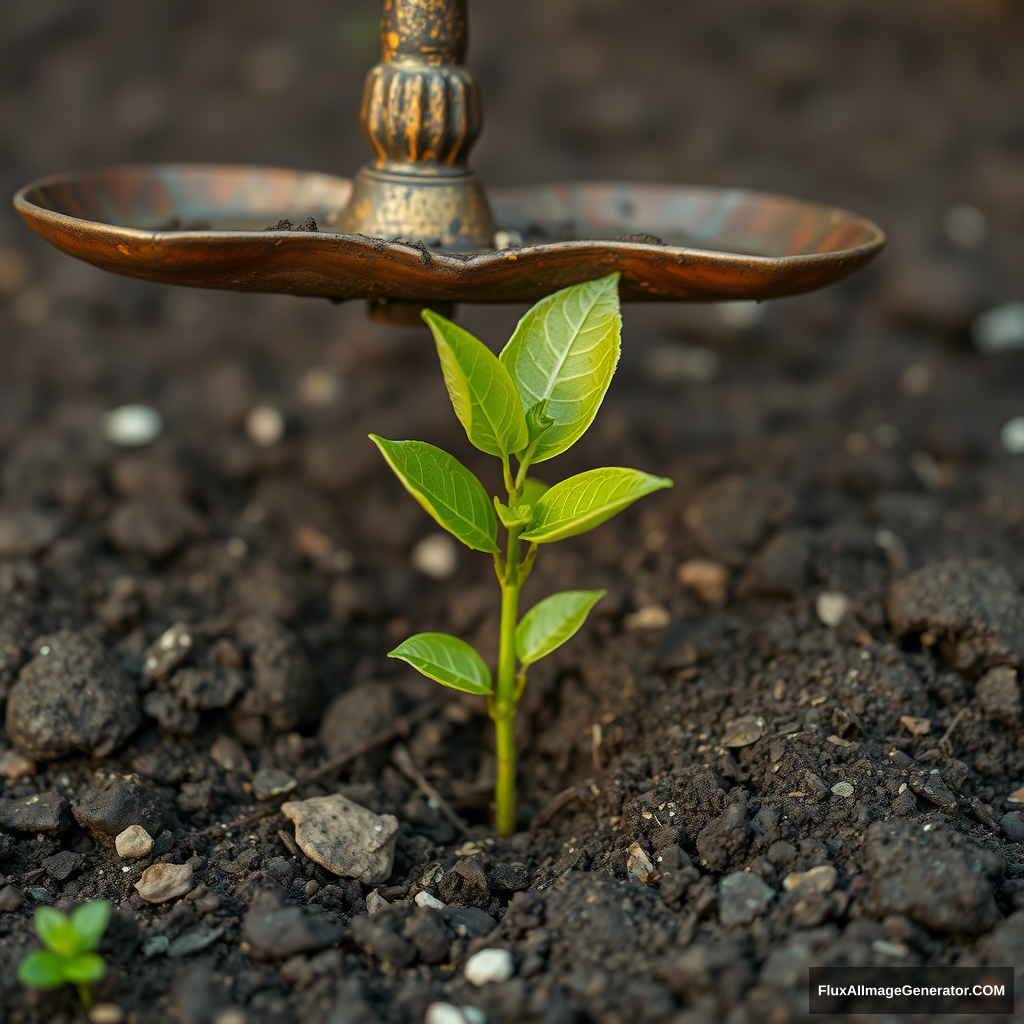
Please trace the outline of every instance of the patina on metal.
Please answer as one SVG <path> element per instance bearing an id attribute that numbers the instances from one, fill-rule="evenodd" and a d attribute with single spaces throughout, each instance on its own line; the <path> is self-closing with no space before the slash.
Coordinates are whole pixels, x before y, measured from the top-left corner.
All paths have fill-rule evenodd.
<path id="1" fill-rule="evenodd" d="M 362 122 L 375 158 L 352 179 L 271 168 L 188 165 L 125 167 L 52 177 L 25 187 L 14 198 L 16 208 L 33 230 L 65 252 L 113 272 L 174 285 L 368 300 L 372 314 L 397 322 L 417 322 L 425 304 L 448 310 L 457 302 L 532 302 L 563 287 L 618 271 L 623 301 L 712 301 L 772 298 L 811 290 L 838 281 L 871 260 L 886 243 L 883 232 L 869 221 L 840 209 L 744 190 L 610 182 L 575 182 L 495 190 L 487 197 L 466 163 L 482 122 L 476 84 L 464 67 L 467 0 L 384 0 L 381 61 L 368 75 Z M 278 222 L 307 223 L 312 217 L 317 230 L 287 230 Z M 505 249 L 493 248 L 495 224 L 505 232 Z"/>
<path id="2" fill-rule="evenodd" d="M 381 29 L 381 61 L 367 74 L 360 121 L 375 158 L 355 176 L 351 198 L 337 221 L 340 232 L 378 238 L 402 237 L 440 250 L 469 251 L 491 248 L 496 226 L 482 183 L 468 167 L 468 156 L 483 127 L 478 85 L 464 64 L 467 42 L 466 0 L 385 0 Z"/>

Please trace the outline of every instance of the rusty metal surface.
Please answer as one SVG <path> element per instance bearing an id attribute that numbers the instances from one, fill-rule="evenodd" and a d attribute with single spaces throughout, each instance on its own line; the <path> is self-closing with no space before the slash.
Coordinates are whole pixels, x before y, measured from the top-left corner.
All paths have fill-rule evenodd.
<path id="1" fill-rule="evenodd" d="M 468 167 L 469 153 L 483 126 L 478 84 L 463 63 L 468 39 L 466 0 L 385 0 L 381 24 L 381 60 L 367 74 L 361 111 L 361 125 L 374 159 L 357 173 L 349 203 L 340 215 L 337 227 L 346 233 L 382 237 L 401 235 L 449 251 L 470 251 L 490 248 L 496 225 L 481 181 Z"/>
<path id="2" fill-rule="evenodd" d="M 16 209 L 35 231 L 63 251 L 109 271 L 168 284 L 331 297 L 466 302 L 532 302 L 561 287 L 615 271 L 622 272 L 621 296 L 626 301 L 764 299 L 807 291 L 837 281 L 867 263 L 885 245 L 884 233 L 871 222 L 839 209 L 761 193 L 661 185 L 573 183 L 495 190 L 489 195 L 500 228 L 517 230 L 525 241 L 521 247 L 469 255 L 435 251 L 421 245 L 333 232 L 353 188 L 350 180 L 328 175 L 252 167 L 166 165 L 118 168 L 50 178 L 23 188 L 15 197 Z M 320 231 L 262 230 L 285 217 L 296 224 L 312 215 Z M 666 244 L 620 238 L 647 234 L 659 236 Z"/>

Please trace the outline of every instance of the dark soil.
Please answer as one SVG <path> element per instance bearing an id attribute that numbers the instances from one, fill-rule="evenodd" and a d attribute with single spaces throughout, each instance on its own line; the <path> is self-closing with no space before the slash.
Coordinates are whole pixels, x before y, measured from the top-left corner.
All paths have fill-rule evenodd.
<path id="1" fill-rule="evenodd" d="M 804 1015 L 808 964 L 1024 964 L 1024 757 L 1018 669 L 1024 656 L 1024 467 L 1000 447 L 1001 424 L 1024 411 L 1024 355 L 981 355 L 967 341 L 973 315 L 1021 295 L 1024 218 L 1023 24 L 1009 2 L 669 2 L 541 0 L 474 8 L 474 51 L 490 120 L 477 163 L 488 181 L 631 177 L 753 186 L 844 204 L 881 222 L 893 244 L 876 266 L 829 292 L 773 304 L 744 329 L 703 308 L 626 308 L 624 361 L 592 433 L 546 472 L 550 479 L 604 463 L 637 466 L 677 482 L 594 533 L 541 553 L 527 600 L 570 586 L 610 590 L 581 636 L 535 670 L 520 713 L 522 832 L 496 841 L 486 827 L 493 760 L 484 705 L 460 696 L 336 770 L 311 775 L 438 694 L 384 654 L 411 631 L 445 628 L 494 651 L 498 594 L 488 559 L 460 551 L 454 575 L 439 581 L 414 570 L 410 553 L 435 527 L 390 476 L 365 434 L 427 438 L 484 473 L 451 414 L 428 335 L 370 325 L 361 309 L 294 299 L 168 291 L 106 276 L 48 250 L 8 213 L 0 222 L 0 697 L 11 694 L 0 754 L 0 1019 L 18 1024 L 79 1020 L 72 992 L 28 993 L 14 981 L 15 964 L 33 945 L 33 909 L 104 897 L 118 908 L 103 947 L 112 969 L 96 993 L 136 1024 L 419 1023 L 433 1001 L 480 1007 L 491 1022 L 789 1022 Z M 376 5 L 12 0 L 0 6 L 0 181 L 8 193 L 32 177 L 73 167 L 137 159 L 245 160 L 353 172 L 364 157 L 355 117 Z M 276 811 L 235 826 L 289 781 L 292 800 L 336 793 L 399 822 L 394 874 L 374 887 L 326 872 L 297 850 L 292 822 Z M 128 401 L 155 405 L 167 427 L 147 449 L 116 449 L 100 436 L 100 413 Z M 941 230 L 946 208 L 969 201 L 986 212 L 991 230 L 979 248 L 956 248 Z M 493 946 L 513 952 L 513 979 L 476 989 L 462 975 L 469 954 Z M 149 864 L 170 864 L 185 896 L 150 905 L 133 888 Z M 521 310 L 463 310 L 461 321 L 498 346 Z M 245 431 L 250 410 L 269 403 L 285 415 L 284 437 L 262 448 Z M 461 816 L 461 831 L 394 762 L 399 738 L 422 776 Z M 121 860 L 112 843 L 127 824 L 144 824 L 156 843 L 143 860 Z M 725 575 L 723 600 L 703 600 L 692 588 Z M 424 890 L 446 907 L 417 906 Z"/>

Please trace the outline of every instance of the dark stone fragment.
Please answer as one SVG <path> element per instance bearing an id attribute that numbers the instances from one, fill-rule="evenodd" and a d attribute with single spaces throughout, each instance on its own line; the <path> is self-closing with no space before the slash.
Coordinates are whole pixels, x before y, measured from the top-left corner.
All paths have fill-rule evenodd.
<path id="1" fill-rule="evenodd" d="M 353 749 L 360 743 L 395 721 L 399 713 L 398 705 L 392 687 L 383 682 L 372 682 L 356 686 L 332 701 L 325 712 L 319 732 L 319 739 L 328 757 L 335 757 Z"/>
<path id="2" fill-rule="evenodd" d="M 0 889 L 0 912 L 13 912 L 21 909 L 24 904 L 24 896 L 21 890 L 12 885 L 7 884 Z"/>
<path id="3" fill-rule="evenodd" d="M 34 833 L 42 833 L 48 835 L 56 835 L 66 830 L 73 822 L 68 802 L 58 793 L 48 792 L 17 800 L 0 800 L 0 826 L 15 832 Z"/>
<path id="4" fill-rule="evenodd" d="M 909 780 L 909 788 L 917 795 L 927 800 L 944 811 L 949 812 L 954 811 L 957 806 L 956 798 L 947 787 L 940 774 L 933 774 L 929 773 L 923 776 L 913 774 Z"/>
<path id="5" fill-rule="evenodd" d="M 749 831 L 746 821 L 746 806 L 734 804 L 726 809 L 724 813 L 704 827 L 696 838 L 696 846 L 701 859 L 701 864 L 713 872 L 725 871 L 732 862 L 741 859 L 748 843 Z"/>
<path id="6" fill-rule="evenodd" d="M 487 876 L 490 889 L 495 892 L 514 893 L 528 889 L 530 884 L 530 874 L 525 864 L 517 862 L 497 863 L 492 866 Z"/>
<path id="7" fill-rule="evenodd" d="M 96 840 L 105 845 L 112 843 L 116 836 L 131 825 L 140 825 L 152 836 L 158 836 L 167 821 L 166 808 L 162 799 L 150 786 L 136 775 L 122 775 L 112 774 L 95 779 L 89 787 L 72 805 L 75 818 L 81 826 L 89 830 Z"/>
<path id="8" fill-rule="evenodd" d="M 1013 728 L 1020 723 L 1022 710 L 1020 689 L 1015 671 L 1007 666 L 1000 666 L 990 670 L 976 685 L 976 695 L 988 720 Z"/>
<path id="9" fill-rule="evenodd" d="M 700 876 L 698 872 L 683 849 L 677 845 L 669 845 L 662 850 L 660 860 L 656 866 L 660 875 L 660 892 L 665 903 L 671 906 L 680 906 L 691 885 L 697 882 Z"/>
<path id="10" fill-rule="evenodd" d="M 170 687 L 182 704 L 187 708 L 202 711 L 226 708 L 244 690 L 245 682 L 241 672 L 236 669 L 184 667 L 175 672 L 170 681 Z"/>
<path id="11" fill-rule="evenodd" d="M 83 860 L 82 855 L 71 851 L 65 850 L 44 859 L 41 863 L 49 878 L 57 882 L 64 882 L 81 867 Z"/>
<path id="12" fill-rule="evenodd" d="M 196 711 L 183 706 L 173 694 L 162 690 L 157 690 L 144 694 L 142 702 L 142 709 L 146 715 L 155 719 L 163 730 L 174 735 L 193 735 L 199 726 L 199 716 Z"/>
<path id="13" fill-rule="evenodd" d="M 455 931 L 460 937 L 469 938 L 476 938 L 490 933 L 496 926 L 496 922 L 490 915 L 479 909 L 475 908 L 446 907 L 443 912 L 444 919 Z M 512 902 L 525 896 L 525 892 L 515 896 Z"/>
<path id="14" fill-rule="evenodd" d="M 942 654 L 960 671 L 980 674 L 989 668 L 1003 664 L 1019 665 L 1024 655 L 1024 620 L 1019 589 L 1006 567 L 981 559 L 953 559 L 927 566 L 894 583 L 888 593 L 886 602 L 890 624 L 897 635 L 928 632 L 938 639 Z"/>
<path id="15" fill-rule="evenodd" d="M 166 497 L 150 497 L 123 503 L 114 510 L 107 524 L 107 533 L 112 543 L 121 550 L 133 554 L 141 554 L 154 561 L 165 559 L 191 540 L 206 536 L 206 524 L 194 509 L 178 498 Z"/>
<path id="16" fill-rule="evenodd" d="M 485 908 L 490 905 L 491 896 L 486 876 L 480 864 L 470 857 L 463 857 L 447 872 L 442 877 L 438 885 L 439 898 L 447 904 L 456 906 Z"/>
<path id="17" fill-rule="evenodd" d="M 999 823 L 1005 834 L 1010 841 L 1016 843 L 1024 842 L 1024 823 L 1019 812 L 1014 811 L 1008 813 L 1001 818 Z"/>
<path id="18" fill-rule="evenodd" d="M 119 664 L 98 639 L 88 634 L 64 631 L 38 640 L 35 645 L 36 655 L 22 670 L 8 698 L 6 716 L 6 730 L 16 746 L 24 753 L 38 760 L 48 760 L 79 752 L 105 757 L 130 735 L 139 724 L 140 716 L 135 685 Z"/>
<path id="19" fill-rule="evenodd" d="M 422 961 L 428 964 L 437 964 L 445 962 L 449 956 L 450 935 L 440 911 L 430 907 L 416 907 L 403 928 L 402 936 L 415 946 Z"/>
<path id="20" fill-rule="evenodd" d="M 999 879 L 1005 864 L 1000 856 L 975 846 L 965 837 L 941 827 L 925 831 L 923 827 L 904 820 L 874 822 L 869 828 L 864 847 L 864 865 L 870 881 L 870 896 L 877 916 L 902 915 L 936 931 L 955 934 L 977 934 L 989 931 L 1000 920 L 989 879 Z"/>
<path id="21" fill-rule="evenodd" d="M 224 931 L 223 927 L 212 928 L 202 927 L 179 936 L 170 942 L 166 955 L 171 959 L 182 958 L 203 950 L 212 945 L 220 938 Z"/>
<path id="22" fill-rule="evenodd" d="M 364 951 L 377 959 L 399 969 L 410 966 L 417 958 L 417 948 L 394 931 L 388 918 L 382 917 L 357 916 L 350 920 L 349 925 L 354 940 Z"/>
<path id="23" fill-rule="evenodd" d="M 343 933 L 343 926 L 334 923 L 317 913 L 309 914 L 297 906 L 283 907 L 276 895 L 267 892 L 259 894 L 243 921 L 243 937 L 250 947 L 253 956 L 258 959 L 279 959 L 314 950 L 322 949 L 339 941 Z"/>
<path id="24" fill-rule="evenodd" d="M 831 722 L 833 734 L 845 739 L 851 739 L 863 733 L 863 727 L 857 717 L 845 708 L 837 707 L 833 710 Z"/>

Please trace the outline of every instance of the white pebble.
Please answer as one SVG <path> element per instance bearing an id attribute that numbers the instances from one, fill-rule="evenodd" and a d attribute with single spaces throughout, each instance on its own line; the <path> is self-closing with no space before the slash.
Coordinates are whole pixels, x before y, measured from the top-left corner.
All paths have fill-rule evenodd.
<path id="1" fill-rule="evenodd" d="M 514 963 L 511 953 L 505 949 L 484 949 L 471 956 L 465 965 L 464 972 L 466 979 L 475 985 L 480 986 L 490 983 L 500 983 L 508 980 L 514 975 Z"/>
<path id="2" fill-rule="evenodd" d="M 428 1006 L 424 1020 L 424 1024 L 468 1024 L 467 1019 L 460 1008 L 452 1004 L 443 1002 L 437 1002 Z"/>
<path id="3" fill-rule="evenodd" d="M 976 317 L 971 327 L 971 336 L 976 348 L 985 353 L 992 354 L 999 352 L 1024 348 L 1024 302 L 1008 302 L 983 312 Z"/>
<path id="4" fill-rule="evenodd" d="M 424 907 L 428 907 L 439 910 L 444 909 L 445 904 L 425 890 L 419 893 L 415 896 L 414 901 L 418 906 Z"/>
<path id="5" fill-rule="evenodd" d="M 150 406 L 132 404 L 118 407 L 103 414 L 100 425 L 102 434 L 107 441 L 120 446 L 135 447 L 149 444 L 159 436 L 163 429 L 163 422 L 159 413 Z"/>
<path id="6" fill-rule="evenodd" d="M 836 795 L 841 797 L 848 798 L 854 796 L 854 786 L 850 783 L 842 780 L 831 787 L 831 792 Z"/>
<path id="7" fill-rule="evenodd" d="M 125 1019 L 124 1010 L 118 1005 L 111 1003 L 100 1003 L 91 1007 L 87 1013 L 87 1017 L 91 1024 L 121 1024 Z"/>
<path id="8" fill-rule="evenodd" d="M 1004 449 L 1008 452 L 1014 454 L 1024 453 L 1024 417 L 1014 417 L 1002 426 L 1001 439 Z"/>
<path id="9" fill-rule="evenodd" d="M 410 555 L 411 564 L 416 570 L 432 578 L 440 580 L 450 577 L 455 571 L 457 564 L 457 548 L 448 534 L 431 534 L 416 544 Z"/>
<path id="10" fill-rule="evenodd" d="M 967 249 L 975 249 L 983 243 L 988 233 L 988 220 L 984 212 L 970 204 L 956 204 L 946 210 L 943 217 L 943 231 L 949 241 L 960 248 Z"/>
<path id="11" fill-rule="evenodd" d="M 256 444 L 262 447 L 269 447 L 280 441 L 285 431 L 285 422 L 281 412 L 272 406 L 257 406 L 249 412 L 245 422 L 246 430 L 251 440 Z"/>
<path id="12" fill-rule="evenodd" d="M 139 859 L 147 856 L 153 851 L 154 841 L 146 829 L 139 825 L 131 825 L 116 836 L 115 841 L 115 848 L 118 855 L 125 859 Z"/>
<path id="13" fill-rule="evenodd" d="M 655 630 L 664 628 L 671 622 L 671 614 L 663 605 L 651 604 L 640 608 L 635 612 L 625 617 L 624 625 L 627 630 Z"/>
<path id="14" fill-rule="evenodd" d="M 496 250 L 502 250 L 522 246 L 522 237 L 519 231 L 512 229 L 500 230 L 495 233 L 493 240 L 493 245 Z"/>
<path id="15" fill-rule="evenodd" d="M 834 627 L 838 625 L 850 607 L 850 600 L 844 593 L 837 591 L 824 591 L 817 596 L 816 603 L 816 612 L 820 621 L 828 627 Z"/>
<path id="16" fill-rule="evenodd" d="M 375 916 L 380 913 L 390 905 L 388 901 L 376 890 L 372 890 L 366 897 L 365 902 L 366 902 L 367 912 L 369 916 Z"/>

